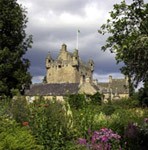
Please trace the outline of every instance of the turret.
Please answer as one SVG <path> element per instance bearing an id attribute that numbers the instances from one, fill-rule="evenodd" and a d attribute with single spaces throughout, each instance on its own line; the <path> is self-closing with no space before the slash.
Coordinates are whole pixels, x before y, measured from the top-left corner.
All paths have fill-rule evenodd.
<path id="1" fill-rule="evenodd" d="M 91 58 L 88 62 L 88 64 L 92 72 L 94 71 L 94 63 L 92 59 Z"/>
<path id="2" fill-rule="evenodd" d="M 51 56 L 50 52 L 49 52 L 46 59 L 46 67 L 47 69 L 50 68 L 51 64 L 53 61 L 52 57 Z"/>
<path id="3" fill-rule="evenodd" d="M 67 60 L 68 58 L 67 45 L 66 44 L 62 44 L 62 46 L 60 50 L 60 52 L 58 58 L 60 60 Z"/>
<path id="4" fill-rule="evenodd" d="M 73 66 L 78 66 L 78 62 L 79 58 L 78 51 L 76 48 L 75 51 L 73 53 Z"/>
<path id="5" fill-rule="evenodd" d="M 67 45 L 66 44 L 62 44 L 61 52 L 62 50 L 62 52 L 66 52 L 67 50 Z"/>

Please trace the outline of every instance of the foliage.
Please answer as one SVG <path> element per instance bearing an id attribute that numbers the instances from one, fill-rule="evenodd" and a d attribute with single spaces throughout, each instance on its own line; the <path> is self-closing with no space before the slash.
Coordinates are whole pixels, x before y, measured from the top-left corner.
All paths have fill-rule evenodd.
<path id="1" fill-rule="evenodd" d="M 30 105 L 30 111 L 29 124 L 34 136 L 36 137 L 39 144 L 44 146 L 44 149 L 49 149 L 47 150 L 53 149 L 51 150 L 63 149 L 65 150 L 66 145 L 66 141 L 70 140 L 71 138 L 71 129 L 72 127 L 71 116 L 72 118 L 71 114 L 68 114 L 68 105 L 65 103 L 54 99 L 52 100 L 46 100 L 42 98 L 41 98 Z"/>
<path id="2" fill-rule="evenodd" d="M 144 4 L 144 0 L 133 0 L 133 3 L 132 3 L 128 5 L 124 0 L 119 4 L 115 4 L 113 9 L 110 13 L 110 19 L 107 20 L 107 23 L 102 25 L 99 31 L 99 33 L 103 34 L 109 33 L 109 37 L 107 38 L 106 43 L 102 48 L 104 51 L 108 49 L 112 52 L 116 54 L 116 58 L 117 62 L 118 63 L 122 61 L 125 65 L 121 70 L 124 74 L 129 76 L 132 81 L 131 80 L 131 84 L 134 80 L 136 85 L 141 81 L 146 82 L 148 79 L 148 72 L 147 68 L 148 58 L 148 17 L 148 3 Z"/>
<path id="3" fill-rule="evenodd" d="M 84 108 L 85 107 L 87 102 L 86 99 L 85 95 L 83 94 L 76 94 L 74 95 L 69 95 L 67 96 L 67 100 L 70 105 L 71 108 L 80 109 Z"/>
<path id="4" fill-rule="evenodd" d="M 18 4 L 16 0 L 0 0 L 0 80 L 0 95 L 11 95 L 11 89 L 19 89 L 20 92 L 23 92 L 23 89 L 31 83 L 31 77 L 27 69 L 28 69 L 29 65 L 29 60 L 24 58 L 23 56 L 26 52 L 29 47 L 31 47 L 32 40 L 31 36 L 27 37 L 25 31 L 27 21 L 26 12 L 24 8 L 22 8 L 22 6 Z"/>
<path id="5" fill-rule="evenodd" d="M 18 123 L 21 123 L 25 121 L 28 121 L 29 114 L 30 110 L 29 111 L 29 106 L 25 98 L 26 97 L 20 96 L 15 96 L 11 101 L 10 105 L 9 106 L 9 113 L 11 117 L 15 119 Z"/>
<path id="6" fill-rule="evenodd" d="M 102 95 L 98 92 L 93 95 L 87 95 L 88 98 L 90 98 L 91 102 L 92 103 L 101 105 L 102 97 Z"/>
<path id="7" fill-rule="evenodd" d="M 77 135 L 76 134 L 77 138 L 79 136 L 87 136 L 86 132 L 87 132 L 88 129 L 95 129 L 97 125 L 97 123 L 95 123 L 95 121 L 96 117 L 95 119 L 96 114 L 99 114 L 100 109 L 98 108 L 99 107 L 93 104 L 89 105 L 88 105 L 83 108 L 78 110 L 72 109 L 73 115 L 73 128 L 76 129 Z"/>
<path id="8" fill-rule="evenodd" d="M 122 106 L 122 108 L 126 109 L 130 108 L 128 109 L 133 108 L 134 108 L 139 106 L 139 102 L 136 96 L 136 95 L 131 96 L 133 97 L 127 98 L 123 98 L 119 100 L 113 101 L 111 103 L 114 107 L 118 108 Z"/>
<path id="9" fill-rule="evenodd" d="M 0 98 L 0 116 L 9 116 L 9 108 L 11 99 L 5 96 L 1 97 Z"/>
<path id="10" fill-rule="evenodd" d="M 92 102 L 85 99 L 85 103 L 80 107 L 74 107 L 77 105 L 69 105 L 67 98 L 65 101 L 61 101 L 54 99 L 46 100 L 40 97 L 33 102 L 29 103 L 21 96 L 17 96 L 10 100 L 7 98 L 1 99 L 0 114 L 4 117 L 9 117 L 9 119 L 5 119 L 5 121 L 12 122 L 10 129 L 14 127 L 12 125 L 19 126 L 19 130 L 27 130 L 31 136 L 35 138 L 37 144 L 42 146 L 44 150 L 47 149 L 73 150 L 86 149 L 86 147 L 76 144 L 79 137 L 82 137 L 86 139 L 86 143 L 90 142 L 90 139 L 94 133 L 90 131 L 95 131 L 100 132 L 102 128 L 106 128 L 110 129 L 116 133 L 121 136 L 120 145 L 125 149 L 132 149 L 134 141 L 133 137 L 127 136 L 132 126 L 128 126 L 133 124 L 138 127 L 135 134 L 138 135 L 137 143 L 144 143 L 140 145 L 146 146 L 147 132 L 147 122 L 148 110 L 145 108 L 138 108 L 133 99 L 124 99 L 116 101 L 112 101 L 108 104 L 96 105 L 98 104 Z M 8 123 L 5 125 L 1 125 L 0 130 L 2 126 L 5 128 L 4 134 L 7 128 Z M 18 125 L 14 120 L 10 120 L 10 117 L 16 120 L 21 126 Z M 10 140 L 14 140 L 11 135 L 9 131 Z M 112 145 L 116 146 L 120 144 L 116 142 Z M 109 107 L 113 107 L 113 111 L 108 109 Z M 142 122 L 145 117 L 145 124 Z M 124 142 L 128 142 L 126 146 Z M 90 135 L 88 133 L 88 128 L 89 130 Z M 108 135 L 106 138 L 109 139 Z"/>
<path id="11" fill-rule="evenodd" d="M 141 124 L 133 123 L 129 123 L 125 130 L 124 138 L 126 139 L 127 143 L 127 147 L 131 147 L 129 148 L 136 150 L 142 149 L 140 150 L 146 150 L 148 146 L 147 142 L 148 138 L 148 118 L 145 118 L 144 121 L 143 120 Z"/>
<path id="12" fill-rule="evenodd" d="M 106 115 L 110 115 L 114 113 L 115 109 L 115 107 L 113 105 L 109 104 L 105 104 L 104 106 L 103 104 L 101 111 Z"/>
<path id="13" fill-rule="evenodd" d="M 145 86 L 140 89 L 139 90 L 138 94 L 138 98 L 140 102 L 140 105 L 143 106 L 148 106 L 148 82 L 147 82 L 143 85 Z"/>
<path id="14" fill-rule="evenodd" d="M 3 150 L 20 150 L 41 150 L 42 148 L 41 146 L 37 145 L 35 139 L 31 134 L 28 128 L 19 126 L 15 121 L 8 118 L 0 117 L 0 149 Z"/>

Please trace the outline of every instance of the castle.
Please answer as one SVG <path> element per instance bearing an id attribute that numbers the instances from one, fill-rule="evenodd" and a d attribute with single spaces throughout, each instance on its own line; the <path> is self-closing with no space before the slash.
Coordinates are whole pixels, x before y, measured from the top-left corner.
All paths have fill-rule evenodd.
<path id="1" fill-rule="evenodd" d="M 46 59 L 46 67 L 47 71 L 46 76 L 46 82 L 49 83 L 79 83 L 85 81 L 87 77 L 88 78 L 91 80 L 92 80 L 92 76 L 94 69 L 94 64 L 93 60 L 90 60 L 86 63 L 83 62 L 80 58 L 78 52 L 79 51 L 75 49 L 73 53 L 68 52 L 67 49 L 67 47 L 64 43 L 61 48 L 60 52 L 56 60 L 55 60 L 52 58 L 50 52 L 48 55 Z"/>
<path id="2" fill-rule="evenodd" d="M 65 95 L 70 94 L 76 94 L 81 93 L 90 94 L 92 95 L 98 92 L 102 93 L 104 95 L 104 99 L 108 100 L 109 99 L 119 99 L 124 97 L 128 97 L 129 94 L 128 79 L 126 76 L 124 79 L 113 79 L 112 76 L 109 76 L 109 82 L 101 83 L 96 80 L 93 80 L 94 63 L 91 59 L 86 63 L 81 60 L 79 56 L 78 51 L 76 48 L 73 53 L 69 52 L 67 48 L 66 44 L 63 44 L 60 50 L 58 57 L 55 59 L 53 59 L 50 53 L 47 55 L 46 62 L 46 76 L 45 81 L 44 83 L 32 85 L 29 91 L 26 92 L 26 95 L 31 96 L 43 96 L 48 98 L 53 96 L 60 97 L 61 100 Z"/>

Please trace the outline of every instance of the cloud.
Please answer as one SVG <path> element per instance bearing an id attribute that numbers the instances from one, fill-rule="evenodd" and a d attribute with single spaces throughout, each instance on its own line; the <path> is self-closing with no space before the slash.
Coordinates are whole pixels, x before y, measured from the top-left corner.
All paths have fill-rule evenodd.
<path id="1" fill-rule="evenodd" d="M 36 76 L 32 78 L 32 83 L 41 83 L 43 80 L 44 76 Z"/>
<path id="2" fill-rule="evenodd" d="M 26 31 L 28 35 L 31 34 L 33 35 L 33 46 L 31 50 L 29 50 L 25 56 L 31 61 L 30 71 L 33 77 L 33 82 L 40 81 L 42 76 L 44 76 L 46 72 L 45 65 L 45 58 L 49 51 L 50 51 L 54 58 L 57 56 L 62 44 L 64 43 L 67 44 L 69 51 L 73 51 L 76 47 L 76 33 L 78 29 L 80 29 L 79 40 L 79 55 L 84 61 L 88 61 L 89 58 L 93 59 L 95 63 L 95 75 L 98 79 L 100 75 L 105 77 L 105 75 L 112 74 L 119 75 L 119 69 L 121 65 L 117 66 L 115 60 L 114 55 L 109 52 L 105 52 L 101 51 L 101 47 L 105 42 L 107 36 L 101 36 L 97 31 L 102 24 L 106 21 L 109 16 L 109 12 L 113 9 L 113 4 L 122 2 L 119 0 L 113 0 L 115 1 L 108 0 L 104 1 L 92 0 L 47 0 L 37 0 L 33 1 L 27 0 L 18 0 L 18 2 L 27 8 L 28 14 L 27 13 L 28 18 L 28 22 Z M 127 1 L 130 2 L 130 0 Z"/>
<path id="3" fill-rule="evenodd" d="M 119 73 L 112 73 L 103 75 L 99 75 L 95 73 L 94 74 L 94 78 L 99 80 L 97 81 L 100 82 L 108 82 L 109 81 L 109 77 L 111 74 L 113 78 L 118 78 L 116 79 L 120 78 L 124 78 L 124 75 L 123 75 Z"/>

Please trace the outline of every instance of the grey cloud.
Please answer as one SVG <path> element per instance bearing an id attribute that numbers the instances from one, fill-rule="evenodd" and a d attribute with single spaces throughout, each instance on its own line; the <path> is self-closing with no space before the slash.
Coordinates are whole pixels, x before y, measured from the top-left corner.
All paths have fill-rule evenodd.
<path id="1" fill-rule="evenodd" d="M 35 50 L 33 48 L 33 50 L 26 52 L 28 53 L 24 56 L 29 59 L 31 63 L 31 65 L 29 69 L 30 72 L 32 76 L 39 76 L 43 75 L 44 76 L 46 71 L 45 66 L 45 60 L 47 53 L 45 51 Z"/>
<path id="2" fill-rule="evenodd" d="M 103 76 L 102 75 L 113 73 L 119 74 L 119 69 L 121 66 L 117 66 L 113 55 L 109 52 L 103 52 L 100 50 L 102 45 L 105 43 L 106 36 L 101 36 L 97 31 L 100 25 L 104 23 L 103 20 L 108 13 L 112 8 L 113 3 L 118 3 L 122 0 L 109 1 L 111 0 L 102 1 L 94 0 L 53 0 L 38 0 L 32 1 L 28 0 L 24 1 L 25 0 L 18 0 L 22 3 L 31 3 L 32 7 L 28 8 L 28 16 L 29 20 L 27 29 L 27 33 L 33 35 L 33 41 L 34 41 L 32 49 L 27 52 L 26 56 L 31 62 L 30 73 L 37 79 L 38 79 L 45 75 L 46 71 L 45 66 L 45 59 L 49 50 L 54 58 L 57 56 L 62 44 L 63 43 L 67 44 L 69 51 L 73 51 L 76 47 L 76 32 L 78 28 L 80 29 L 79 42 L 79 52 L 80 56 L 84 61 L 88 61 L 89 58 L 93 59 L 95 63 L 95 74 Z M 93 2 L 99 11 L 100 10 L 101 15 L 99 19 L 92 23 L 90 20 L 86 21 L 84 10 L 86 6 Z M 64 23 L 59 20 L 59 16 L 64 12 L 67 12 L 71 14 L 75 14 L 82 19 L 80 24 L 76 22 L 73 24 Z M 52 17 L 48 14 L 53 12 Z M 84 17 L 84 22 L 82 21 Z"/>

